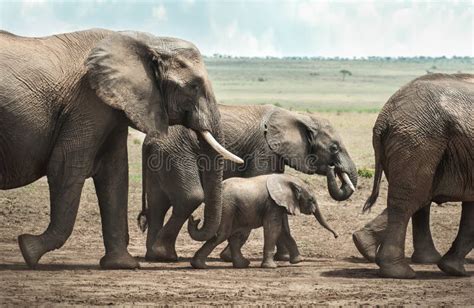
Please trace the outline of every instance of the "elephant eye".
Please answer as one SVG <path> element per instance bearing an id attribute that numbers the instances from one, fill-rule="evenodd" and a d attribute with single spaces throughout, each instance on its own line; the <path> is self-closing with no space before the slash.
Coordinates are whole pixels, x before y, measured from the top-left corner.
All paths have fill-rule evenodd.
<path id="1" fill-rule="evenodd" d="M 335 154 L 339 152 L 339 146 L 336 144 L 332 144 L 330 147 L 330 151 Z"/>
<path id="2" fill-rule="evenodd" d="M 190 85 L 190 87 L 193 92 L 197 92 L 199 89 L 199 85 L 196 83 L 194 83 Z"/>

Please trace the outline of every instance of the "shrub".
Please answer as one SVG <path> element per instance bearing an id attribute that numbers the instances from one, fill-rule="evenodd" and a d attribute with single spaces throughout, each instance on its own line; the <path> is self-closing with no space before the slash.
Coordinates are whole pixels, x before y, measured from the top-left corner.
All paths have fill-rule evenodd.
<path id="1" fill-rule="evenodd" d="M 373 177 L 374 175 L 374 170 L 372 169 L 367 168 L 363 167 L 365 168 L 358 169 L 358 175 L 361 177 L 369 179 Z"/>

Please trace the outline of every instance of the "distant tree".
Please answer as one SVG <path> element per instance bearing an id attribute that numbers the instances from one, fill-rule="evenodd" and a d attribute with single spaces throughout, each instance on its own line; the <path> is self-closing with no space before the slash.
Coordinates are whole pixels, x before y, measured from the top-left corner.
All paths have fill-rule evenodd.
<path id="1" fill-rule="evenodd" d="M 344 81 L 346 76 L 352 76 L 352 73 L 350 71 L 343 69 L 344 70 L 340 70 L 340 72 L 342 75 L 342 80 Z"/>

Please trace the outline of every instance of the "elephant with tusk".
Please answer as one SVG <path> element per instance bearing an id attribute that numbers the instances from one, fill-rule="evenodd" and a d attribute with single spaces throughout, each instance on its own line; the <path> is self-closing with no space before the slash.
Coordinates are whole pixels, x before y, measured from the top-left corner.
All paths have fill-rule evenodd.
<path id="1" fill-rule="evenodd" d="M 302 114 L 269 105 L 247 106 L 235 106 L 219 105 L 223 130 L 225 136 L 227 149 L 244 160 L 244 164 L 238 165 L 232 161 L 226 161 L 223 165 L 208 163 L 204 163 L 204 169 L 198 162 L 207 161 L 207 157 L 200 147 L 199 135 L 183 127 L 172 127 L 167 138 L 159 140 L 151 137 L 146 138 L 143 147 L 143 209 L 139 216 L 139 222 L 143 231 L 148 227 L 146 259 L 150 261 L 177 261 L 175 242 L 181 227 L 196 208 L 203 202 L 208 207 L 222 200 L 217 192 L 221 190 L 221 185 L 209 181 L 213 176 L 223 174 L 224 179 L 235 177 L 249 177 L 274 173 L 283 173 L 286 165 L 304 173 L 327 176 L 329 194 L 336 200 L 345 200 L 349 198 L 357 185 L 357 173 L 355 165 L 337 132 L 326 120 L 307 114 Z M 203 240 L 215 235 L 215 230 L 209 228 L 205 226 L 195 232 L 194 239 Z M 287 260 L 289 256 L 283 241 L 278 241 L 276 259 Z M 225 261 L 230 261 L 230 251 L 227 247 L 221 255 Z M 172 215 L 164 226 L 165 215 L 172 205 Z M 211 219 L 205 212 L 205 222 Z"/>
<path id="2" fill-rule="evenodd" d="M 34 268 L 45 253 L 61 247 L 72 233 L 85 180 L 93 177 L 99 203 L 105 248 L 105 255 L 99 263 L 105 269 L 125 269 L 136 268 L 140 265 L 127 251 L 129 238 L 127 220 L 128 182 L 127 138 L 129 125 L 160 140 L 167 135 L 169 125 L 183 125 L 201 136 L 204 141 L 199 145 L 202 152 L 217 156 L 216 162 L 222 165 L 222 156 L 230 157 L 219 143 L 224 143 L 219 111 L 203 60 L 198 49 L 191 43 L 177 38 L 157 37 L 143 32 L 122 32 L 94 29 L 39 38 L 27 38 L 0 31 L 0 172 L 0 189 L 11 189 L 29 184 L 47 175 L 51 202 L 50 225 L 41 235 L 22 234 L 18 239 L 22 255 L 29 266 Z M 220 203 L 211 203 L 214 218 L 221 212 Z M 221 177 L 217 175 L 208 178 L 210 184 L 220 186 Z M 217 229 L 220 221 L 215 219 L 209 229 Z M 233 161 L 240 161 L 237 157 L 232 156 Z"/>

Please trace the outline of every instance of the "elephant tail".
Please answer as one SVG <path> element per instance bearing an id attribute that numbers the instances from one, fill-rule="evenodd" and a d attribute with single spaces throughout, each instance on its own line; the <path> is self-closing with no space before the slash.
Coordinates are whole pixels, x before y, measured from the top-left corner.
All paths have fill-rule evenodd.
<path id="1" fill-rule="evenodd" d="M 147 181 L 146 183 L 147 176 L 146 172 L 147 164 L 147 155 L 146 144 L 143 144 L 142 149 L 142 209 L 137 218 L 137 223 L 139 228 L 142 232 L 146 231 L 148 226 L 147 217 L 148 208 L 147 203 Z"/>
<path id="2" fill-rule="evenodd" d="M 369 211 L 376 201 L 379 195 L 381 180 L 383 172 L 383 168 L 381 160 L 382 158 L 382 135 L 384 134 L 386 127 L 383 122 L 381 126 L 380 123 L 376 123 L 373 132 L 373 144 L 375 156 L 375 172 L 373 186 L 371 194 L 365 203 L 363 207 L 363 212 Z M 379 122 L 379 120 L 376 121 Z"/>

